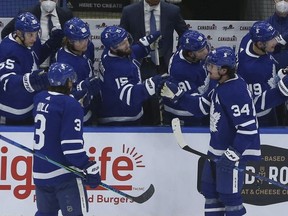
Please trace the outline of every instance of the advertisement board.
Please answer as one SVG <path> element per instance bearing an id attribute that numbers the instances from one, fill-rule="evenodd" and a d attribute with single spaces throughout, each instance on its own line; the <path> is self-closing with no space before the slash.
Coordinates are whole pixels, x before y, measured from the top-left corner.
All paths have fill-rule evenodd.
<path id="1" fill-rule="evenodd" d="M 144 204 L 133 203 L 128 199 L 117 194 L 99 187 L 88 191 L 90 211 L 87 215 L 92 216 L 100 215 L 107 216 L 180 216 L 203 215 L 204 199 L 197 189 L 199 178 L 198 174 L 201 161 L 199 157 L 184 151 L 178 146 L 170 128 L 108 128 L 104 129 L 95 127 L 85 131 L 84 137 L 85 141 L 85 147 L 90 157 L 95 158 L 100 164 L 100 169 L 103 182 L 136 197 L 141 194 L 153 183 L 156 193 Z M 10 144 L 0 141 L 0 163 L 1 167 L 0 176 L 0 200 L 2 212 L 0 216 L 31 216 L 36 212 L 35 193 L 32 177 L 32 155 Z M 288 210 L 287 201 L 287 190 L 265 182 L 260 182 L 253 177 L 246 175 L 244 188 L 242 192 L 247 210 L 247 216 L 270 216 L 272 211 L 276 216 L 284 216 Z M 287 153 L 287 146 L 288 130 L 275 130 L 263 132 L 261 136 L 261 143 L 268 151 L 264 149 L 263 161 L 266 165 L 256 164 L 249 164 L 248 169 L 286 185 L 288 180 Z M 208 129 L 200 129 L 184 128 L 184 138 L 193 149 L 206 153 L 208 147 L 209 137 Z M 21 127 L 9 132 L 0 128 L 0 134 L 32 149 L 33 134 L 30 129 L 23 131 Z"/>
<path id="2" fill-rule="evenodd" d="M 130 0 L 79 0 L 71 0 L 67 1 L 67 7 L 73 11 L 88 11 L 107 12 L 121 12 L 124 6 L 125 6 L 130 4 Z"/>

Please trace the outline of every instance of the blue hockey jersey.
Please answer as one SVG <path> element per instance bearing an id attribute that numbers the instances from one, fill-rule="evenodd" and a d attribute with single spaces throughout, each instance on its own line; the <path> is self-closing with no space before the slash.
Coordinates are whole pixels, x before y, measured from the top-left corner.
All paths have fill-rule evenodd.
<path id="1" fill-rule="evenodd" d="M 83 133 L 83 109 L 77 100 L 70 96 L 54 92 L 42 91 L 35 96 L 33 114 L 35 120 L 34 139 L 34 147 L 35 153 L 40 153 L 45 155 L 49 158 L 65 166 L 82 169 L 87 164 L 89 159 L 83 147 L 84 142 L 82 137 Z M 68 171 L 39 158 L 34 155 L 33 162 L 33 173 L 34 183 L 37 185 L 56 185 L 71 178 L 75 178 L 75 174 Z"/>
<path id="2" fill-rule="evenodd" d="M 141 81 L 140 70 L 139 71 L 140 64 L 138 60 L 148 54 L 146 49 L 137 44 L 132 46 L 132 54 L 127 57 L 121 57 L 114 55 L 107 49 L 103 51 L 101 59 L 100 71 L 101 89 L 101 101 L 98 105 L 98 122 L 101 124 L 113 124 L 130 123 L 132 124 L 139 121 L 143 114 L 142 104 L 150 95 L 145 86 Z"/>
<path id="3" fill-rule="evenodd" d="M 171 57 L 169 67 L 169 73 L 172 79 L 171 82 L 177 84 L 179 88 L 192 95 L 203 94 L 207 89 L 209 85 L 209 77 L 204 67 L 205 60 L 197 63 L 192 63 L 188 61 L 184 58 L 182 50 L 179 50 Z M 207 121 L 205 122 L 203 118 L 198 118 L 194 117 L 191 113 L 182 109 L 177 103 L 173 103 L 167 99 L 163 99 L 164 107 L 163 116 L 163 120 L 165 124 L 170 124 L 173 118 L 177 117 L 181 120 L 183 125 L 204 125 Z"/>
<path id="4" fill-rule="evenodd" d="M 260 146 L 260 140 L 256 112 L 251 93 L 248 88 L 248 86 L 244 80 L 236 75 L 236 77 L 216 86 L 212 91 L 208 92 L 201 96 L 192 96 L 188 94 L 184 94 L 179 100 L 179 105 L 193 114 L 199 116 L 210 114 L 210 132 L 211 138 L 210 140 L 208 154 L 215 157 L 220 157 L 227 148 L 231 146 L 242 154 L 244 160 L 259 160 L 261 155 Z"/>
<path id="5" fill-rule="evenodd" d="M 34 47 L 28 48 L 19 44 L 13 37 L 11 32 L 11 34 L 4 38 L 0 45 L 0 60 L 1 64 L 0 69 L 0 116 L 3 116 L 9 119 L 18 120 L 22 120 L 27 118 L 32 117 L 33 101 L 33 97 L 35 93 L 29 93 L 24 87 L 22 79 L 25 73 L 30 73 L 38 68 L 38 67 L 46 58 L 49 53 L 46 47 L 42 46 L 39 37 L 33 46 Z"/>
<path id="6" fill-rule="evenodd" d="M 94 60 L 94 56 L 90 56 L 90 50 L 94 50 L 94 46 L 92 42 L 90 42 L 88 48 L 84 54 L 82 55 L 76 55 L 71 52 L 65 47 L 59 49 L 57 53 L 55 58 L 57 62 L 64 63 L 71 65 L 77 74 L 77 84 L 89 77 L 93 76 L 94 74 L 94 70 L 93 66 Z M 92 105 L 88 105 L 90 106 L 84 108 L 84 122 L 88 122 L 92 117 Z M 85 54 L 87 53 L 88 55 Z"/>
<path id="7" fill-rule="evenodd" d="M 238 67 L 237 72 L 247 83 L 254 97 L 261 95 L 265 91 L 269 89 L 275 88 L 278 78 L 276 72 L 276 62 L 272 55 L 269 53 L 260 56 L 255 53 L 252 48 L 253 44 L 248 33 L 241 41 L 238 54 Z M 258 113 L 257 114 L 260 126 L 272 126 L 277 125 L 277 121 L 275 109 L 269 109 Z"/>
<path id="8" fill-rule="evenodd" d="M 275 13 L 274 14 L 267 19 L 267 20 L 282 36 L 285 41 L 288 42 L 288 20 L 288 16 L 282 17 L 281 17 Z M 278 63 L 277 65 L 276 63 L 277 72 L 278 70 L 278 69 L 287 67 L 288 65 L 287 58 L 288 60 L 288 43 L 285 46 L 278 44 L 276 47 L 275 51 L 273 52 L 273 56 L 276 60 Z"/>

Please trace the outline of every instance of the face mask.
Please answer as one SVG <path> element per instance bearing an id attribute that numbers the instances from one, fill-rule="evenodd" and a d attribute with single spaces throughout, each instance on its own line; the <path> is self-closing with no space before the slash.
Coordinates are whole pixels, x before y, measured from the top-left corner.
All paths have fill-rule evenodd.
<path id="1" fill-rule="evenodd" d="M 48 13 L 51 13 L 56 7 L 56 2 L 49 0 L 45 1 L 42 1 L 41 4 L 42 9 Z"/>
<path id="2" fill-rule="evenodd" d="M 281 2 L 277 2 L 276 5 L 276 10 L 281 13 L 288 13 L 288 3 L 285 1 L 279 1 Z"/>

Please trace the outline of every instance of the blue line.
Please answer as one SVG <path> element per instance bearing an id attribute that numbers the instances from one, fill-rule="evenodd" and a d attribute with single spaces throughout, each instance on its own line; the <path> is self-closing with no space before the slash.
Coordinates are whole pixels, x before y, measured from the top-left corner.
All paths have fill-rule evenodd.
<path id="1" fill-rule="evenodd" d="M 125 126 L 121 127 L 115 127 L 111 126 L 107 127 L 99 126 L 91 126 L 89 127 L 84 127 L 84 132 L 87 133 L 172 133 L 172 129 L 170 126 L 166 126 L 146 127 L 147 126 L 129 127 Z M 0 125 L 0 132 L 33 132 L 33 126 L 8 126 Z M 273 127 L 269 128 L 261 128 L 260 130 L 260 134 L 288 134 L 288 127 Z M 182 127 L 182 132 L 185 133 L 209 133 L 209 128 L 207 127 Z"/>

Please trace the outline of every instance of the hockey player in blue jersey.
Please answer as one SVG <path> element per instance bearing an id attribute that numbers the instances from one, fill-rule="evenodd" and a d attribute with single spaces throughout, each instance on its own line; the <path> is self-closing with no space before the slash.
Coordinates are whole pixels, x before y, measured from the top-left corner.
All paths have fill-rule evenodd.
<path id="1" fill-rule="evenodd" d="M 100 73 L 101 95 L 102 96 L 101 101 L 98 105 L 98 123 L 102 125 L 137 125 L 141 124 L 141 118 L 143 114 L 142 103 L 154 94 L 165 78 L 159 75 L 147 79 L 142 82 L 139 67 L 139 60 L 148 55 L 151 49 L 150 45 L 158 39 L 160 35 L 160 31 L 144 37 L 139 40 L 139 42 L 131 46 L 129 42 L 129 34 L 123 28 L 115 26 L 107 26 L 101 34 L 101 40 L 105 47 L 101 57 Z"/>
<path id="2" fill-rule="evenodd" d="M 241 191 L 244 181 L 244 172 L 240 172 L 234 169 L 235 165 L 243 170 L 247 161 L 259 160 L 261 155 L 260 148 L 260 142 L 256 112 L 251 93 L 245 81 L 236 74 L 236 56 L 232 48 L 228 47 L 219 47 L 209 53 L 206 62 L 206 66 L 209 73 L 210 79 L 219 81 L 215 88 L 201 96 L 192 96 L 186 93 L 176 85 L 166 81 L 161 91 L 161 95 L 179 104 L 183 109 L 187 110 L 193 114 L 201 116 L 210 114 L 210 139 L 208 155 L 218 160 L 216 164 L 210 161 L 205 162 L 201 184 L 202 192 L 205 198 L 205 216 L 242 216 L 246 212 L 241 195 Z"/>
<path id="3" fill-rule="evenodd" d="M 275 11 L 274 14 L 269 17 L 266 21 L 270 23 L 279 33 L 280 34 L 278 38 L 277 38 L 279 43 L 273 53 L 273 57 L 275 58 L 278 63 L 276 66 L 277 71 L 282 68 L 284 68 L 288 66 L 288 61 L 287 63 L 288 55 L 288 43 L 287 45 L 288 39 L 288 4 L 287 0 L 274 0 L 275 7 Z"/>
<path id="4" fill-rule="evenodd" d="M 237 73 L 247 82 L 252 93 L 253 97 L 261 95 L 265 91 L 269 89 L 275 88 L 278 80 L 276 70 L 276 65 L 277 63 L 273 57 L 272 53 L 275 49 L 277 42 L 278 33 L 268 22 L 264 21 L 259 21 L 254 23 L 249 32 L 241 41 L 239 50 L 238 55 L 238 68 Z M 276 108 L 265 110 L 257 114 L 259 122 L 259 126 L 275 126 L 279 123 L 277 121 Z"/>
<path id="5" fill-rule="evenodd" d="M 57 216 L 60 209 L 63 215 L 79 216 L 88 211 L 88 203 L 85 185 L 88 185 L 93 188 L 97 187 L 101 183 L 101 178 L 99 172 L 99 166 L 95 161 L 91 161 L 84 150 L 83 129 L 83 110 L 79 102 L 73 96 L 69 95 L 77 78 L 77 74 L 70 65 L 61 63 L 53 63 L 48 70 L 48 76 L 49 84 L 48 91 L 43 91 L 37 94 L 34 99 L 34 107 L 33 111 L 35 124 L 34 135 L 34 151 L 44 155 L 65 166 L 82 170 L 86 177 L 84 181 L 73 173 L 48 162 L 37 157 L 33 157 L 33 179 L 35 184 L 37 209 L 35 216 Z"/>
<path id="6" fill-rule="evenodd" d="M 170 60 L 168 74 L 173 78 L 172 82 L 176 84 L 182 89 L 188 93 L 195 95 L 199 94 L 203 94 L 209 85 L 209 79 L 208 75 L 204 66 L 205 60 L 210 48 L 206 38 L 203 34 L 197 31 L 193 30 L 187 30 L 180 38 L 179 42 L 180 48 L 173 55 Z M 207 118 L 197 118 L 187 111 L 183 110 L 178 104 L 173 103 L 169 100 L 163 99 L 164 106 L 163 115 L 163 119 L 164 125 L 170 125 L 173 118 L 178 117 L 180 120 L 182 125 L 189 126 L 201 126 L 209 124 Z"/>
<path id="7" fill-rule="evenodd" d="M 38 36 L 40 28 L 40 24 L 36 17 L 29 12 L 25 12 L 18 16 L 15 23 L 15 31 L 3 39 L 0 45 L 0 108 L 0 112 L 1 124 L 33 124 L 32 112 L 33 106 L 33 97 L 37 91 L 47 88 L 48 82 L 46 73 L 38 68 L 43 60 L 44 61 L 57 46 L 56 41 L 59 41 L 59 38 L 54 38 L 59 36 L 55 35 L 49 39 L 46 43 L 42 45 Z"/>
<path id="8" fill-rule="evenodd" d="M 99 92 L 100 88 L 98 79 L 95 77 L 93 65 L 94 61 L 94 46 L 90 39 L 91 35 L 89 27 L 87 23 L 80 19 L 75 17 L 66 22 L 64 26 L 64 34 L 65 36 L 64 41 L 64 45 L 56 54 L 56 61 L 62 63 L 67 63 L 73 67 L 77 74 L 77 90 L 87 90 L 89 95 L 86 97 L 91 97 L 91 101 L 93 100 L 93 96 L 96 96 Z M 84 109 L 84 125 L 90 125 L 93 119 L 92 116 L 92 102 L 86 107 Z"/>

